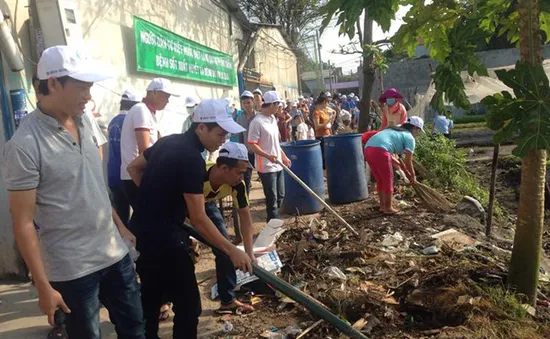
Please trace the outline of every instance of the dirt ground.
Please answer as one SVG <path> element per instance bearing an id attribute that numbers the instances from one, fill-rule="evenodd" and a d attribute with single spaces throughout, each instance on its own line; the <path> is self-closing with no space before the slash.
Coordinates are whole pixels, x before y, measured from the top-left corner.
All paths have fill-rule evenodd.
<path id="1" fill-rule="evenodd" d="M 286 231 L 277 242 L 278 251 L 284 266 L 280 276 L 307 294 L 315 298 L 348 323 L 357 325 L 363 334 L 375 338 L 550 338 L 549 301 L 544 298 L 537 300 L 536 317 L 529 316 L 520 302 L 504 290 L 519 194 L 520 168 L 517 162 L 505 156 L 498 166 L 497 198 L 506 214 L 495 223 L 496 240 L 484 237 L 485 226 L 481 221 L 466 215 L 428 212 L 417 198 L 411 197 L 396 202 L 402 213 L 393 217 L 379 213 L 375 194 L 365 201 L 334 207 L 359 233 L 359 238 L 344 230 L 335 217 L 324 212 L 315 219 L 321 221 L 320 227 L 307 216 L 288 221 Z M 282 298 L 260 296 L 256 314 L 245 316 L 232 316 L 224 319 L 232 323 L 234 330 L 218 338 L 259 338 L 283 332 L 282 338 L 294 338 L 295 334 L 284 337 L 285 329 L 291 323 L 302 331 L 312 324 L 318 324 L 302 338 L 339 338 L 339 332 L 325 322 L 315 323 L 318 319 L 300 305 L 285 302 Z M 483 153 L 476 149 L 478 158 L 468 166 L 484 186 L 489 184 L 490 159 L 482 159 Z M 434 240 L 433 235 L 451 228 L 460 232 L 459 238 L 448 241 Z M 541 290 L 548 295 L 548 261 L 546 256 L 541 267 Z M 396 243 L 389 246 L 383 244 L 394 235 Z M 424 252 L 433 246 L 437 248 L 436 253 Z M 321 231 L 327 232 L 328 237 L 319 237 Z M 547 231 L 544 242 L 550 237 Z"/>

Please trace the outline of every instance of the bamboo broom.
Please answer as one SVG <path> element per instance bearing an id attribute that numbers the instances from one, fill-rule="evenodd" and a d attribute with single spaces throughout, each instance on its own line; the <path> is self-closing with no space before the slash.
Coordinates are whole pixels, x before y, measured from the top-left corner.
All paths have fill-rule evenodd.
<path id="1" fill-rule="evenodd" d="M 416 194 L 427 208 L 430 212 L 440 212 L 447 213 L 451 211 L 454 207 L 452 203 L 447 200 L 445 196 L 434 189 L 424 184 L 417 181 L 412 186 Z M 402 169 L 398 169 L 397 171 L 399 175 L 403 177 L 406 182 L 410 182 Z M 420 165 L 424 173 L 426 174 L 429 172 L 419 162 L 415 161 L 415 169 L 417 168 L 417 164 Z M 400 163 L 404 168 L 405 166 L 403 162 L 400 158 Z"/>

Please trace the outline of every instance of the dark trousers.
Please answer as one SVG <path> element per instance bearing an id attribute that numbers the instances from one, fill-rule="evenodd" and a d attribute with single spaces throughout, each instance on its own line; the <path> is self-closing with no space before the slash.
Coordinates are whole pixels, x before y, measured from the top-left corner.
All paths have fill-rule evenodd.
<path id="1" fill-rule="evenodd" d="M 130 204 L 124 187 L 122 184 L 118 186 L 109 187 L 111 200 L 112 205 L 115 210 L 122 221 L 127 228 L 130 217 Z"/>
<path id="2" fill-rule="evenodd" d="M 122 180 L 122 181 L 126 195 L 127 198 L 130 205 L 135 212 L 135 208 L 137 200 L 138 188 L 132 180 Z"/>
<path id="3" fill-rule="evenodd" d="M 59 291 L 72 313 L 66 314 L 65 322 L 68 338 L 89 339 L 100 339 L 99 318 L 100 302 L 108 309 L 111 322 L 115 325 L 117 336 L 121 339 L 145 339 L 145 325 L 139 287 L 137 283 L 133 262 L 127 254 L 123 259 L 113 265 L 99 271 L 71 281 L 59 282 L 51 282 L 53 288 Z"/>
<path id="4" fill-rule="evenodd" d="M 316 137 L 316 140 L 320 141 L 320 146 L 321 150 L 322 160 L 323 169 L 326 169 L 325 163 L 324 146 L 324 137 Z"/>
<path id="5" fill-rule="evenodd" d="M 173 339 L 192 339 L 197 338 L 197 328 L 201 311 L 201 302 L 195 274 L 195 268 L 189 252 L 189 247 L 184 244 L 175 248 L 158 249 L 158 251 L 150 253 L 142 253 L 137 261 L 137 271 L 141 280 L 141 295 L 145 320 L 145 331 L 147 339 L 158 339 L 160 308 L 166 297 L 173 302 L 173 311 L 175 315 L 173 321 Z"/>
<path id="6" fill-rule="evenodd" d="M 297 141 L 297 126 L 293 126 L 290 128 L 292 128 L 291 132 L 292 138 L 293 141 Z"/>
<path id="7" fill-rule="evenodd" d="M 218 287 L 218 291 L 222 305 L 229 305 L 236 299 L 236 295 L 234 291 L 237 281 L 235 268 L 228 256 L 219 250 L 217 249 L 212 249 L 215 256 L 216 274 Z M 225 238 L 228 238 L 227 230 L 225 226 L 223 217 L 215 201 L 206 203 L 205 207 L 206 213 L 216 227 Z"/>
<path id="8" fill-rule="evenodd" d="M 249 193 L 250 195 L 251 185 L 252 173 L 252 169 L 250 168 L 248 168 L 244 175 L 244 179 L 248 195 Z M 255 154 L 250 152 L 248 154 L 249 161 L 252 166 L 255 166 Z"/>
<path id="9" fill-rule="evenodd" d="M 267 216 L 267 222 L 272 219 L 279 219 L 279 208 L 281 207 L 283 199 L 284 199 L 285 191 L 283 175 L 283 171 L 277 171 L 279 172 L 265 173 L 258 173 L 261 180 L 265 197 Z"/>

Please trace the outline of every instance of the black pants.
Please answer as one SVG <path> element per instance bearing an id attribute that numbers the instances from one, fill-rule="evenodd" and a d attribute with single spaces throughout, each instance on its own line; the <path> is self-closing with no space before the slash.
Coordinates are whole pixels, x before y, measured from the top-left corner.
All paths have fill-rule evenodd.
<path id="1" fill-rule="evenodd" d="M 325 163 L 324 146 L 324 137 L 316 137 L 316 140 L 320 141 L 320 146 L 321 150 L 322 160 L 323 169 L 326 169 Z"/>
<path id="2" fill-rule="evenodd" d="M 192 339 L 197 338 L 197 328 L 201 311 L 201 301 L 195 274 L 195 268 L 189 252 L 188 246 L 183 245 L 176 248 L 168 249 L 159 249 L 154 253 L 142 253 L 136 263 L 136 268 L 141 280 L 141 296 L 146 326 L 146 339 L 158 339 L 160 308 L 166 297 L 173 302 L 174 319 L 173 334 L 173 339 Z"/>
<path id="3" fill-rule="evenodd" d="M 244 179 L 248 195 L 250 195 L 251 186 L 252 168 L 248 168 L 246 172 L 244 174 Z M 255 166 L 255 154 L 250 152 L 248 154 L 249 161 L 252 166 Z"/>
<path id="4" fill-rule="evenodd" d="M 126 190 L 123 185 L 109 187 L 111 200 L 112 205 L 115 210 L 122 221 L 127 228 L 130 217 L 130 205 L 127 197 Z"/>
<path id="5" fill-rule="evenodd" d="M 138 188 L 132 180 L 122 180 L 122 181 L 126 195 L 127 198 L 130 205 L 135 212 L 135 208 L 137 200 Z"/>

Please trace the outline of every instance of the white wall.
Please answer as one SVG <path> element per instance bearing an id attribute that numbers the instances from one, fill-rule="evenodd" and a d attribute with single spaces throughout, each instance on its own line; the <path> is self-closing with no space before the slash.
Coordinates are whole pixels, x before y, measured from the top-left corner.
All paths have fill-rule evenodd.
<path id="1" fill-rule="evenodd" d="M 254 48 L 256 66 L 256 70 L 262 73 L 262 81 L 272 82 L 279 93 L 282 97 L 296 100 L 299 94 L 298 89 L 297 59 L 293 53 L 289 50 L 287 45 L 278 28 L 272 27 L 262 27 L 260 33 L 258 40 Z"/>
<path id="2" fill-rule="evenodd" d="M 92 94 L 97 105 L 97 112 L 101 114 L 101 124 L 106 126 L 113 116 L 117 114 L 121 93 L 127 88 L 132 88 L 145 94 L 145 88 L 153 75 L 136 72 L 135 43 L 133 24 L 133 15 L 138 16 L 184 37 L 233 56 L 236 70 L 238 62 L 238 50 L 235 40 L 242 39 L 242 33 L 237 23 L 233 21 L 231 36 L 229 14 L 212 0 L 170 0 L 166 1 L 138 0 L 74 0 L 77 5 L 84 41 L 91 56 L 112 69 L 114 78 L 93 87 Z M 26 58 L 25 70 L 18 73 L 9 73 L 9 68 L 5 65 L 7 90 L 19 88 L 25 88 L 28 94 L 27 103 L 29 111 L 34 108 L 35 98 L 31 81 L 35 66 L 30 60 L 31 56 L 27 0 L 0 0 L 0 9 L 5 14 L 10 15 L 14 34 L 21 46 Z M 180 131 L 187 112 L 183 106 L 184 97 L 190 94 L 203 99 L 228 97 L 238 98 L 238 87 L 227 87 L 173 78 L 172 81 L 183 97 L 173 99 L 161 117 L 162 130 L 163 134 Z M 23 275 L 22 267 L 15 249 L 8 208 L 7 193 L 3 183 L 0 179 L 0 277 L 11 275 Z M 2 129 L 0 136 L 0 151 L 5 140 Z"/>

